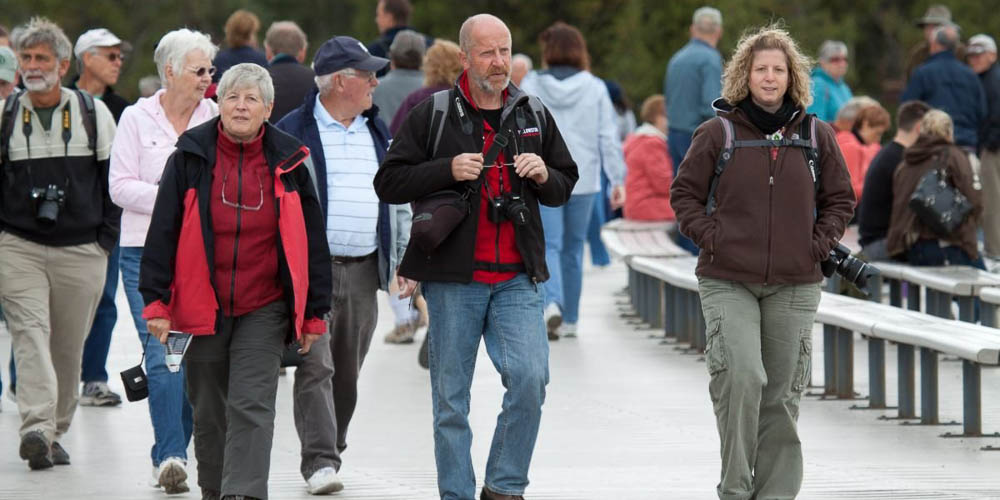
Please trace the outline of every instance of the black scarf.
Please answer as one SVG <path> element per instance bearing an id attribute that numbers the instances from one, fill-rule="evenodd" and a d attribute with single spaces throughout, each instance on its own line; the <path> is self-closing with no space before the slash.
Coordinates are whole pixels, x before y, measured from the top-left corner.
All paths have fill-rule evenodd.
<path id="1" fill-rule="evenodd" d="M 737 106 L 746 113 L 750 121 L 766 135 L 769 135 L 781 129 L 791 120 L 798 108 L 792 99 L 786 94 L 784 97 L 782 105 L 775 113 L 771 113 L 765 110 L 754 103 L 751 95 L 739 102 Z"/>

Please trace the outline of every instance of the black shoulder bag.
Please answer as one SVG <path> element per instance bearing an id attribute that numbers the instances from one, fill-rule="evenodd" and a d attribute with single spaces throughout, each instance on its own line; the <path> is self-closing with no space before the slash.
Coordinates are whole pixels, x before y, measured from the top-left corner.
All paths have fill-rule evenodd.
<path id="1" fill-rule="evenodd" d="M 972 204 L 957 188 L 949 183 L 944 165 L 940 154 L 934 158 L 935 166 L 922 176 L 909 200 L 909 206 L 914 212 L 921 223 L 927 227 L 939 237 L 944 238 L 951 236 L 965 220 L 973 209 Z"/>

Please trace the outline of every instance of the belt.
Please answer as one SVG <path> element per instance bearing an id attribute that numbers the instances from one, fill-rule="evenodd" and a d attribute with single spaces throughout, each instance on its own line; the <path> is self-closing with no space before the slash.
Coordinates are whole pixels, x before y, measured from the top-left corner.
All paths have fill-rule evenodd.
<path id="1" fill-rule="evenodd" d="M 343 264 L 358 263 L 366 261 L 373 258 L 377 257 L 377 250 L 367 255 L 361 256 L 332 256 L 333 263 L 338 264 Z"/>

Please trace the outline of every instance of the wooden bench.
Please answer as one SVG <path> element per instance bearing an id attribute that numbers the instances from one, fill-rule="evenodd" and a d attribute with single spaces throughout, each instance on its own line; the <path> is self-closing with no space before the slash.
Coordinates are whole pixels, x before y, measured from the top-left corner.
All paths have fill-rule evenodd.
<path id="1" fill-rule="evenodd" d="M 833 363 L 836 367 L 834 380 L 825 380 L 825 390 L 842 398 L 853 398 L 853 336 L 856 331 L 869 341 L 869 369 L 870 409 L 886 409 L 885 366 L 885 341 L 897 343 L 899 381 L 898 385 L 899 418 L 911 419 L 916 417 L 915 400 L 915 348 L 921 351 L 921 402 L 920 423 L 925 424 L 938 424 L 938 353 L 955 356 L 963 360 L 963 437 L 982 436 L 981 409 L 981 365 L 994 366 L 1000 364 L 1000 332 L 993 328 L 952 320 L 888 305 L 824 292 L 816 316 L 816 321 L 833 330 L 835 341 L 832 360 L 827 356 L 823 364 Z M 664 292 L 659 294 L 666 333 L 677 337 L 678 341 L 690 343 L 693 349 L 704 350 L 704 321 L 701 313 L 694 258 L 652 258 L 636 257 L 631 261 L 634 270 L 659 282 Z M 964 293 L 972 290 L 953 287 L 952 291 Z M 943 287 L 947 284 L 931 283 Z"/>

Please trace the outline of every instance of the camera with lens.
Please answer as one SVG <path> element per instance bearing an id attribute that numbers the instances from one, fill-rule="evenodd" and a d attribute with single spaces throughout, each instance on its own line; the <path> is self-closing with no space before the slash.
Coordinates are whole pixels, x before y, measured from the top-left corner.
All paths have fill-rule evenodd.
<path id="1" fill-rule="evenodd" d="M 505 193 L 501 196 L 496 198 L 490 198 L 488 208 L 488 219 L 493 223 L 498 224 L 507 220 L 512 221 L 515 225 L 522 226 L 528 223 L 529 215 L 529 211 L 521 196 L 511 193 Z"/>
<path id="2" fill-rule="evenodd" d="M 60 208 L 65 204 L 65 191 L 54 184 L 50 184 L 45 188 L 33 188 L 31 192 L 31 197 L 37 206 L 36 220 L 44 224 L 55 224 L 58 217 Z"/>
<path id="3" fill-rule="evenodd" d="M 842 277 L 851 283 L 867 296 L 871 294 L 868 287 L 870 279 L 880 274 L 878 268 L 852 256 L 850 249 L 839 243 L 836 247 L 831 250 L 828 259 L 820 263 L 823 275 L 829 278 L 835 273 Z"/>

